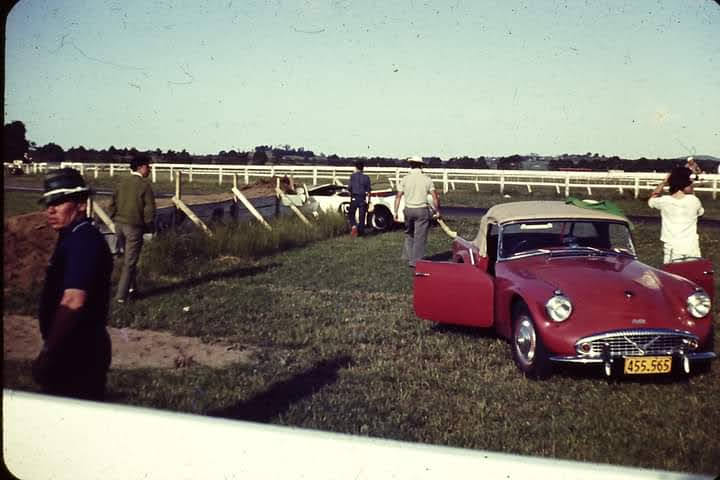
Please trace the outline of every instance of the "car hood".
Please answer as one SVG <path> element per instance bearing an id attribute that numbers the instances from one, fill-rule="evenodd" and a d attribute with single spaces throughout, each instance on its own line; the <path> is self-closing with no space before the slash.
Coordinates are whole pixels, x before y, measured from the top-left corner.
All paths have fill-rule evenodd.
<path id="1" fill-rule="evenodd" d="M 689 318 L 685 310 L 687 297 L 694 289 L 691 281 L 650 267 L 630 257 L 609 255 L 605 256 L 562 257 L 534 257 L 533 261 L 519 268 L 515 273 L 527 279 L 533 278 L 563 292 L 571 301 L 574 309 L 571 319 L 583 322 L 600 323 L 605 330 L 617 328 L 685 328 Z M 536 299 L 544 304 L 547 299 Z"/>

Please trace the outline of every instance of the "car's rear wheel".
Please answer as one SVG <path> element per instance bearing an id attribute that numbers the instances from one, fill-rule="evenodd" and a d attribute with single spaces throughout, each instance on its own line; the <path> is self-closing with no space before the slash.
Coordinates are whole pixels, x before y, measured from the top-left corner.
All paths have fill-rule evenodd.
<path id="1" fill-rule="evenodd" d="M 551 366 L 548 354 L 543 343 L 531 314 L 524 303 L 518 303 L 513 310 L 513 321 L 512 352 L 513 358 L 517 366 L 528 378 L 537 379 L 543 379 L 549 377 L 551 373 Z"/>
<path id="2" fill-rule="evenodd" d="M 393 220 L 392 216 L 389 211 L 385 208 L 375 207 L 370 220 L 371 225 L 374 229 L 378 231 L 382 231 L 389 230 L 393 224 Z"/>

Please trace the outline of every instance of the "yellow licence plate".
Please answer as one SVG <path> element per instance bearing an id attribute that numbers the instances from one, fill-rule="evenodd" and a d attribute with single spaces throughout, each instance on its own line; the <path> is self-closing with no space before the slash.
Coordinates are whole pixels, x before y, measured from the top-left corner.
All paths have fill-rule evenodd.
<path id="1" fill-rule="evenodd" d="M 626 357 L 624 364 L 624 374 L 657 374 L 668 373 L 671 371 L 672 357 L 666 356 L 649 356 L 645 357 Z"/>

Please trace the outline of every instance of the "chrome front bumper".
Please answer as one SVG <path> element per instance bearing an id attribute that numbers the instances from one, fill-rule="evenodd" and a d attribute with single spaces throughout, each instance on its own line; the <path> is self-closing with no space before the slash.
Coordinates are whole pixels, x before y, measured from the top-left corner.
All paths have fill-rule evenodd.
<path id="1" fill-rule="evenodd" d="M 586 364 L 601 364 L 607 361 L 606 359 L 599 357 L 571 356 L 554 356 L 550 357 L 550 360 L 561 363 Z M 685 357 L 692 361 L 704 361 L 713 360 L 717 358 L 716 352 L 689 352 L 682 354 L 670 354 L 669 356 L 681 358 Z M 608 360 L 616 359 L 625 357 L 612 357 Z"/>

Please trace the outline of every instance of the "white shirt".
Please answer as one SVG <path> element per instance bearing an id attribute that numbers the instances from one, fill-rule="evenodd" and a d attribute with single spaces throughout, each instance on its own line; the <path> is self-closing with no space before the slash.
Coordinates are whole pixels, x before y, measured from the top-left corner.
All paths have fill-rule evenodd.
<path id="1" fill-rule="evenodd" d="M 420 208 L 428 205 L 428 194 L 435 190 L 432 180 L 419 169 L 415 168 L 410 170 L 409 174 L 402 179 L 400 188 L 405 198 L 405 206 L 408 208 Z"/>
<path id="2" fill-rule="evenodd" d="M 652 208 L 660 210 L 662 219 L 661 236 L 661 241 L 675 245 L 684 245 L 689 243 L 698 241 L 697 228 L 697 218 L 703 214 L 704 210 L 699 199 L 694 195 L 686 194 L 680 198 L 676 198 L 671 195 L 649 198 L 648 205 Z"/>

